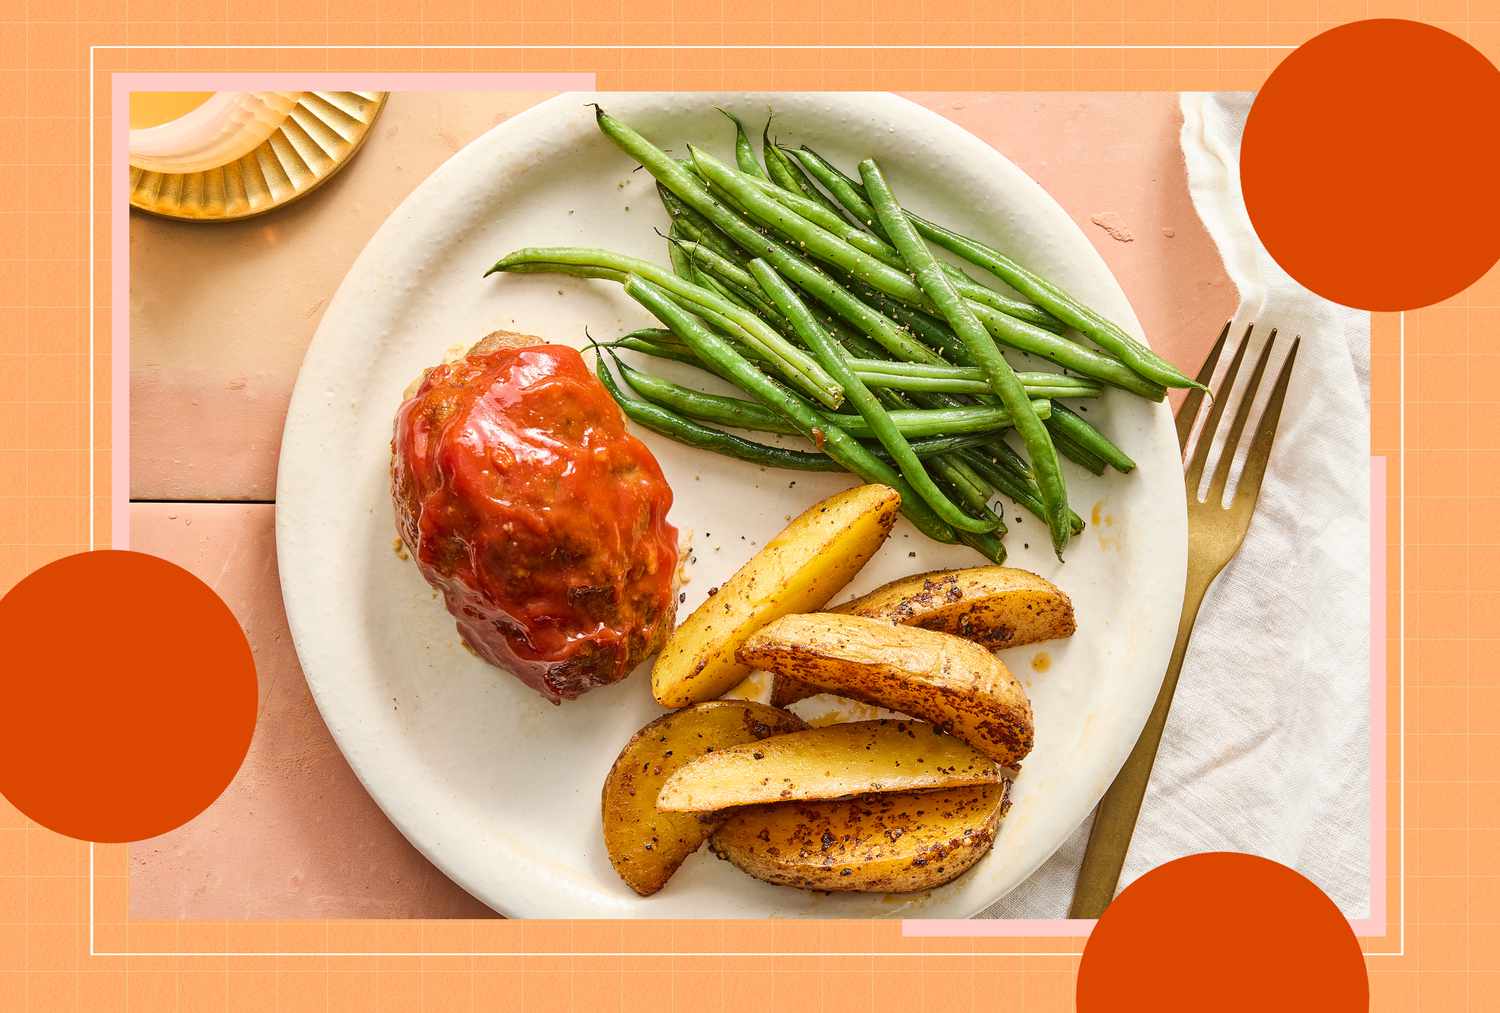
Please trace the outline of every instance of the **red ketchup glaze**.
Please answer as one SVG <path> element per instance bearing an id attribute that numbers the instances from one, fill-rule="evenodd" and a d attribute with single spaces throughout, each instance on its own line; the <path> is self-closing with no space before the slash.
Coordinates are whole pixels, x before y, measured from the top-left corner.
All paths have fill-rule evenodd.
<path id="1" fill-rule="evenodd" d="M 479 352 L 432 369 L 397 412 L 392 449 L 393 494 L 399 535 L 427 580 L 442 593 L 464 642 L 484 659 L 512 673 L 556 703 L 620 679 L 664 641 L 675 617 L 674 582 L 679 537 L 666 518 L 673 496 L 654 457 L 628 430 L 618 408 L 572 347 L 538 345 Z"/>

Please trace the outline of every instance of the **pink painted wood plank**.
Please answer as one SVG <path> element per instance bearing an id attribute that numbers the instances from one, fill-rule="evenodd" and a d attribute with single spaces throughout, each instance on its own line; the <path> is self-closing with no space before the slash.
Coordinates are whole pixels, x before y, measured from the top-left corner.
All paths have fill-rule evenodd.
<path id="1" fill-rule="evenodd" d="M 363 152 L 345 171 L 304 201 L 259 220 L 206 227 L 134 215 L 131 224 L 131 496 L 151 500 L 272 500 L 284 412 L 301 360 L 327 301 L 364 243 L 404 195 L 459 146 L 542 97 L 522 94 L 406 93 L 393 95 Z M 1177 136 L 1179 117 L 1175 93 L 922 93 L 909 96 L 967 128 L 1003 152 L 1045 186 L 1081 225 L 1117 275 L 1155 345 L 1193 372 L 1234 307 L 1235 293 L 1190 203 Z"/>
<path id="2" fill-rule="evenodd" d="M 493 913 L 436 870 L 389 822 L 357 780 L 323 724 L 298 665 L 281 602 L 273 529 L 274 507 L 268 505 L 202 504 L 135 504 L 131 509 L 132 548 L 173 560 L 207 582 L 227 602 L 245 630 L 255 656 L 260 690 L 260 711 L 249 754 L 232 784 L 212 806 L 178 831 L 130 846 L 128 889 L 131 919 L 402 918 L 488 917 Z"/>

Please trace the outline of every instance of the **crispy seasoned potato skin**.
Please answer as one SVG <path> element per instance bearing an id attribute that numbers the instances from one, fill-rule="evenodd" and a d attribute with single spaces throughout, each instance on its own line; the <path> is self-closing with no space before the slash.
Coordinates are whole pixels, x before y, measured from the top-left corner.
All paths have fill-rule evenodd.
<path id="1" fill-rule="evenodd" d="M 1048 580 L 1023 569 L 1000 566 L 986 566 L 966 569 L 924 573 L 890 582 L 860 597 L 833 608 L 834 612 L 868 617 L 953 634 L 992 650 L 1071 636 L 1077 628 L 1070 598 Z"/>
<path id="2" fill-rule="evenodd" d="M 755 808 L 736 813 L 713 834 L 710 845 L 714 853 L 754 877 L 774 884 L 816 890 L 902 893 L 934 888 L 957 878 L 989 851 L 1008 805 L 1009 780 L 996 783 L 932 791 L 871 795 L 849 800 L 789 803 Z"/>
<path id="3" fill-rule="evenodd" d="M 612 866 L 630 887 L 643 897 L 659 890 L 687 857 L 710 835 L 716 822 L 688 814 L 658 812 L 654 803 L 661 785 L 684 763 L 714 750 L 805 728 L 804 722 L 788 712 L 749 701 L 713 701 L 668 714 L 640 729 L 627 743 L 605 779 L 602 794 L 602 821 L 604 838 Z"/>
<path id="4" fill-rule="evenodd" d="M 785 734 L 712 752 L 681 766 L 664 784 L 655 803 L 660 811 L 708 813 L 741 806 L 782 802 L 847 798 L 872 793 L 916 791 L 998 782 L 1002 773 L 993 761 L 927 722 L 886 719 L 838 724 Z"/>
<path id="5" fill-rule="evenodd" d="M 784 616 L 753 634 L 742 646 L 738 655 L 745 663 L 806 682 L 820 689 L 920 718 L 959 738 L 1003 766 L 1015 767 L 1032 748 L 1034 731 L 1032 710 L 1024 690 L 1005 665 L 986 649 L 952 635 L 851 615 L 817 613 Z"/>
<path id="6" fill-rule="evenodd" d="M 832 612 L 856 615 L 950 633 L 994 650 L 1072 636 L 1077 627 L 1070 598 L 1049 581 L 1026 570 L 1003 566 L 985 566 L 966 569 L 928 572 L 892 581 L 865 595 L 832 608 Z M 816 687 L 779 676 L 774 680 L 771 703 L 782 707 L 820 692 Z"/>
<path id="7" fill-rule="evenodd" d="M 900 496 L 894 489 L 880 485 L 863 485 L 846 490 L 815 504 L 795 519 L 677 627 L 659 653 L 652 672 L 652 693 L 663 706 L 678 707 L 720 696 L 743 679 L 750 669 L 736 658 L 736 650 L 748 635 L 781 615 L 819 609 L 846 585 L 886 539 L 898 515 Z"/>

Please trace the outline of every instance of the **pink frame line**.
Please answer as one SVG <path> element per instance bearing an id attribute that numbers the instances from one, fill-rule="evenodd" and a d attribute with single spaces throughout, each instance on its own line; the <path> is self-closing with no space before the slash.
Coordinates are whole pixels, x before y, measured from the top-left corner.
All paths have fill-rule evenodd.
<path id="1" fill-rule="evenodd" d="M 112 73 L 111 77 L 110 224 L 111 275 L 110 280 L 112 375 L 111 543 L 116 549 L 129 547 L 129 313 L 129 244 L 128 101 L 131 90 L 310 90 L 443 91 L 447 90 L 542 91 L 592 90 L 597 83 L 592 73 L 189 73 Z M 1371 523 L 1372 527 L 1370 772 L 1371 916 L 1350 922 L 1357 937 L 1382 937 L 1387 931 L 1387 857 L 1384 840 L 1387 809 L 1386 790 L 1375 791 L 1375 771 L 1386 771 L 1386 510 L 1387 458 L 1371 458 Z M 1032 938 L 1087 937 L 1095 926 L 1092 920 L 1047 919 L 1043 920 L 923 919 L 902 921 L 902 935 L 913 937 L 1019 937 Z"/>

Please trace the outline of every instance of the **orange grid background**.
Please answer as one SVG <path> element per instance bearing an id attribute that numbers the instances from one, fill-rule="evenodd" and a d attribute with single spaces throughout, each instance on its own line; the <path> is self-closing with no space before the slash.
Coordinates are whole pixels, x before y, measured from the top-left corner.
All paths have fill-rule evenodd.
<path id="1" fill-rule="evenodd" d="M 96 236 L 96 537 L 108 545 L 110 512 L 108 86 L 109 70 L 473 70 L 594 71 L 603 89 L 1250 89 L 1262 82 L 1279 52 L 1205 48 L 1217 44 L 1295 44 L 1334 24 L 1369 16 L 1420 17 L 1471 41 L 1494 62 L 1500 52 L 1500 12 L 1493 3 L 1423 2 L 1073 0 L 1070 19 L 1058 19 L 1052 3 L 743 1 L 728 5 L 637 0 L 631 4 L 552 0 L 309 2 L 247 11 L 240 21 L 202 12 L 189 0 L 131 0 L 128 20 L 105 1 L 9 3 L 0 12 L 0 127 L 10 140 L 0 158 L 0 592 L 46 561 L 88 547 L 88 238 Z M 0 1011 L 627 1009 L 967 1010 L 1002 1006 L 1025 1013 L 1071 1010 L 1076 957 L 986 957 L 984 951 L 1079 951 L 1079 940 L 902 940 L 891 923 L 369 922 L 126 923 L 124 847 L 97 849 L 98 950 L 609 951 L 617 957 L 224 958 L 88 957 L 87 847 L 34 826 L 0 799 Z M 1493 656 L 1500 630 L 1500 540 L 1488 522 L 1500 506 L 1500 357 L 1481 337 L 1500 332 L 1500 267 L 1459 298 L 1407 317 L 1407 547 L 1406 911 L 1398 887 L 1396 684 L 1389 691 L 1389 936 L 1363 941 L 1367 952 L 1395 951 L 1405 919 L 1405 956 L 1371 958 L 1373 1010 L 1487 1010 L 1500 990 L 1500 727 L 1500 675 L 1484 676 L 1472 659 Z M 95 165 L 88 166 L 88 47 L 95 44 L 614 45 L 727 44 L 1174 44 L 1206 47 L 1180 50 L 697 50 L 145 49 L 97 51 Z M 1372 453 L 1390 455 L 1389 658 L 1397 662 L 1399 360 L 1395 317 L 1374 320 Z M 640 952 L 786 952 L 777 958 L 639 957 Z M 956 956 L 833 958 L 806 955 L 829 951 L 954 952 Z M 86 185 L 96 188 L 96 219 L 87 221 Z"/>

